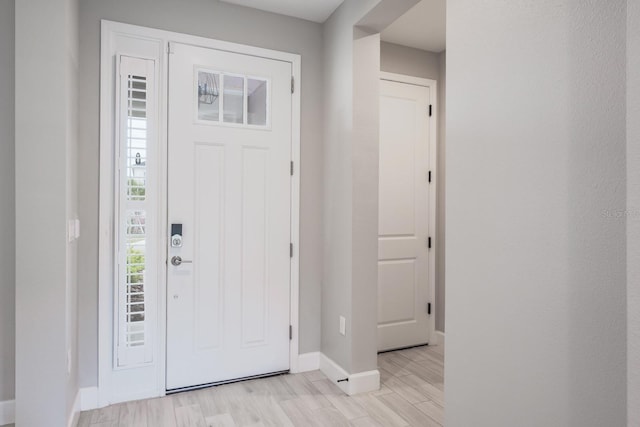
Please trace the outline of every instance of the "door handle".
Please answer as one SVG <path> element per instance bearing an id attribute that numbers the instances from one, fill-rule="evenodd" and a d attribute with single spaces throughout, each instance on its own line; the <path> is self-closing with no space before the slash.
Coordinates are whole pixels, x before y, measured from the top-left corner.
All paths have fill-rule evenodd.
<path id="1" fill-rule="evenodd" d="M 173 256 L 171 259 L 171 264 L 174 266 L 179 266 L 184 263 L 191 263 L 194 261 L 188 260 L 184 260 L 179 256 Z"/>

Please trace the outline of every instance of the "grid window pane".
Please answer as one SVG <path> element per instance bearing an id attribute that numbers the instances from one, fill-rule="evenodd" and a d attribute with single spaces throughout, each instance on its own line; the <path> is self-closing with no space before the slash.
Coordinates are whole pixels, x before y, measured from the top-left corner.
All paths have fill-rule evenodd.
<path id="1" fill-rule="evenodd" d="M 219 74 L 209 72 L 199 71 L 198 74 L 198 119 L 218 122 L 220 110 L 219 106 L 220 102 L 219 96 L 220 78 Z"/>
<path id="2" fill-rule="evenodd" d="M 248 95 L 248 125 L 254 125 L 265 126 L 267 123 L 267 96 L 268 84 L 266 80 L 248 79 L 247 83 Z"/>
<path id="3" fill-rule="evenodd" d="M 242 77 L 224 75 L 224 98 L 223 102 L 224 108 L 224 123 L 233 123 L 244 124 L 244 83 L 245 79 Z"/>

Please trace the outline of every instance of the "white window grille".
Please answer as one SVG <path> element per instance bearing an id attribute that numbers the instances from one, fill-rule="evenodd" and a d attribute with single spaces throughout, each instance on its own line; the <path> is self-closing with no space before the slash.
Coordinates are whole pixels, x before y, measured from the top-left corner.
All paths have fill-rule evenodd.
<path id="1" fill-rule="evenodd" d="M 115 203 L 117 207 L 115 221 L 116 236 L 117 280 L 115 288 L 115 327 L 116 335 L 115 361 L 116 367 L 128 367 L 152 362 L 152 342 L 156 315 L 153 304 L 157 293 L 157 236 L 156 199 L 157 141 L 156 130 L 157 110 L 154 61 L 120 55 L 118 63 L 119 73 L 117 96 L 117 147 L 116 158 L 117 166 Z"/>
<path id="2" fill-rule="evenodd" d="M 270 115 L 271 89 L 270 79 L 263 77 L 253 77 L 204 69 L 196 69 L 195 88 L 197 103 L 196 121 L 201 124 L 218 124 L 256 128 L 269 128 L 271 119 Z"/>

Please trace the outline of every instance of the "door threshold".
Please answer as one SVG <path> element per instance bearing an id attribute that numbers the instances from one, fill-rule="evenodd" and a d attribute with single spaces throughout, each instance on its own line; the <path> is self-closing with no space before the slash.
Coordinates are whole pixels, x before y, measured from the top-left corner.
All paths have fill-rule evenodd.
<path id="1" fill-rule="evenodd" d="M 420 344 L 409 346 L 402 347 L 386 350 L 382 351 L 378 351 L 377 355 L 378 354 L 380 354 L 397 351 L 404 350 L 421 347 L 429 346 L 429 343 L 423 343 L 425 344 Z"/>
<path id="2" fill-rule="evenodd" d="M 170 395 L 184 392 L 196 390 L 218 386 L 228 384 L 252 380 L 256 379 L 272 377 L 276 376 L 290 373 L 289 369 L 284 371 L 280 371 L 257 375 L 228 380 L 197 385 L 166 390 L 166 395 Z"/>

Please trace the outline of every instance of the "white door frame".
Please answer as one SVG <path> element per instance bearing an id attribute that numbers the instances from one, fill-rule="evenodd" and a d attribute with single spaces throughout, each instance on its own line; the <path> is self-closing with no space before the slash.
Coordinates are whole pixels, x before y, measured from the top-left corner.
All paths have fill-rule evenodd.
<path id="1" fill-rule="evenodd" d="M 432 246 L 428 253 L 429 300 L 432 308 L 428 323 L 429 327 L 429 344 L 434 345 L 439 344 L 435 326 L 436 314 L 438 310 L 436 303 L 435 292 L 436 288 L 435 283 L 436 278 L 435 271 L 436 264 L 435 259 L 436 247 L 435 240 L 437 236 L 436 215 L 437 211 L 436 207 L 437 199 L 437 131 L 438 119 L 437 80 L 416 77 L 386 72 L 380 72 L 380 79 L 382 80 L 402 83 L 429 88 L 429 102 L 432 107 L 432 112 L 429 125 L 429 169 L 431 173 L 431 180 L 428 191 L 429 209 L 428 233 L 432 238 Z"/>
<path id="2" fill-rule="evenodd" d="M 82 406 L 84 410 L 130 400 L 162 396 L 166 394 L 166 265 L 168 220 L 167 215 L 167 183 L 168 113 L 167 103 L 169 42 L 174 42 L 282 61 L 291 63 L 294 82 L 294 92 L 292 96 L 292 148 L 291 157 L 295 165 L 291 182 L 291 239 L 294 247 L 290 269 L 290 319 L 292 327 L 292 338 L 290 342 L 290 372 L 297 372 L 299 365 L 299 259 L 300 165 L 300 151 L 301 55 L 265 49 L 161 30 L 102 20 L 100 64 L 100 164 L 99 193 L 99 247 L 98 296 L 99 300 L 98 331 L 98 388 L 86 390 L 87 402 L 83 401 Z M 160 236 L 157 249 L 159 256 L 157 297 L 156 301 L 158 317 L 155 330 L 153 363 L 147 366 L 118 369 L 113 364 L 114 308 L 112 302 L 114 287 L 114 232 L 114 178 L 117 171 L 114 167 L 114 157 L 116 138 L 114 126 L 115 106 L 116 70 L 114 66 L 114 56 L 123 54 L 156 60 L 158 87 L 159 118 L 157 131 L 160 157 L 158 168 L 160 173 L 158 212 Z M 125 377 L 137 379 L 124 381 Z"/>

